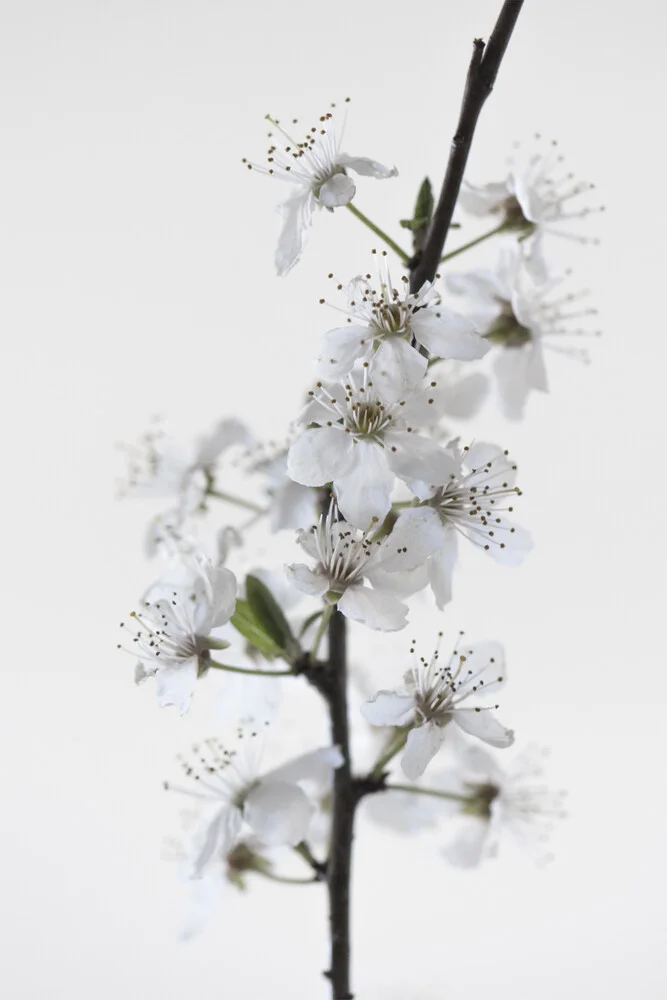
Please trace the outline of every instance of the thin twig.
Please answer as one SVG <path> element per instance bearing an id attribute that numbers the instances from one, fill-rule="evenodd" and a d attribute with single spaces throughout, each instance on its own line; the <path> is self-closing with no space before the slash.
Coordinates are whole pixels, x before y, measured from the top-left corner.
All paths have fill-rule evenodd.
<path id="1" fill-rule="evenodd" d="M 447 168 L 440 195 L 422 252 L 412 261 L 410 280 L 410 292 L 417 293 L 425 281 L 432 281 L 436 274 L 458 197 L 477 122 L 482 108 L 493 88 L 501 62 L 524 0 L 505 0 L 487 45 L 480 39 L 475 39 L 465 87 L 457 129 L 453 138 Z"/>

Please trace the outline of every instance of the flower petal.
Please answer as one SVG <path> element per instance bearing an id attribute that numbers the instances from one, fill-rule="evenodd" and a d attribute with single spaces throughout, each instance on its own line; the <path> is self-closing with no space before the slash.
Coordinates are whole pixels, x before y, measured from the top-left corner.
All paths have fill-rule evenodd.
<path id="1" fill-rule="evenodd" d="M 410 725 L 414 720 L 414 701 L 412 695 L 406 692 L 386 690 L 380 690 L 361 706 L 361 712 L 367 722 L 374 726 L 382 726 L 401 727 Z"/>
<path id="2" fill-rule="evenodd" d="M 346 205 L 352 200 L 356 192 L 356 185 L 352 178 L 344 173 L 336 173 L 327 179 L 320 187 L 317 197 L 318 200 L 325 208 L 332 209 Z"/>
<path id="3" fill-rule="evenodd" d="M 345 762 L 339 746 L 329 746 L 320 748 L 297 757 L 275 769 L 265 776 L 264 781 L 279 781 L 294 784 L 301 781 L 312 782 L 319 786 L 327 787 L 330 781 L 334 770 L 340 767 Z"/>
<path id="4" fill-rule="evenodd" d="M 445 728 L 429 720 L 422 725 L 411 730 L 408 735 L 406 747 L 401 759 L 401 768 L 408 779 L 415 782 L 424 772 L 429 763 L 437 753 L 445 739 Z"/>
<path id="5" fill-rule="evenodd" d="M 347 471 L 351 463 L 354 443 L 350 435 L 345 433 L 342 428 L 328 427 L 317 427 L 306 430 L 295 439 L 288 452 L 287 467 L 289 477 L 296 482 L 306 486 L 321 486 L 334 480 Z"/>
<path id="6" fill-rule="evenodd" d="M 378 162 L 372 159 L 363 157 L 356 157 L 341 153 L 336 158 L 337 164 L 353 170 L 360 175 L 373 177 L 377 179 L 385 179 L 397 176 L 398 172 L 396 167 L 389 168 Z"/>
<path id="7" fill-rule="evenodd" d="M 373 383 L 384 401 L 395 402 L 412 393 L 420 384 L 427 369 L 427 359 L 422 355 L 402 337 L 394 336 L 382 341 L 371 363 L 370 373 Z"/>
<path id="8" fill-rule="evenodd" d="M 287 845 L 292 846 L 300 842 L 305 836 L 314 808 L 304 791 L 296 785 L 282 781 L 262 780 L 250 791 L 245 800 L 243 812 L 244 818 L 263 843 L 269 846 Z"/>
<path id="9" fill-rule="evenodd" d="M 383 543 L 383 550 L 379 562 L 383 570 L 391 571 L 412 569 L 420 564 L 443 545 L 446 540 L 447 533 L 436 511 L 431 506 L 408 509 L 400 514 L 389 536 Z"/>
<path id="10" fill-rule="evenodd" d="M 523 347 L 501 348 L 496 356 L 493 367 L 497 382 L 501 408 L 504 415 L 510 420 L 518 420 L 522 418 L 529 390 L 529 378 L 528 373 L 530 354 L 527 345 Z"/>
<path id="11" fill-rule="evenodd" d="M 344 615 L 352 620 L 357 621 L 372 629 L 380 631 L 396 631 L 402 629 L 407 623 L 408 608 L 394 597 L 385 593 L 357 585 L 348 588 L 338 603 L 338 608 Z"/>
<path id="12" fill-rule="evenodd" d="M 475 415 L 486 398 L 488 391 L 488 380 L 484 374 L 477 372 L 464 377 L 447 385 L 443 391 L 444 398 L 442 408 L 444 412 L 453 417 L 460 419 L 466 419 Z"/>
<path id="13" fill-rule="evenodd" d="M 386 453 L 388 465 L 398 477 L 404 480 L 414 480 L 427 482 L 433 485 L 444 485 L 450 478 L 455 466 L 452 456 L 435 440 L 415 433 L 393 430 L 385 434 Z"/>
<path id="14" fill-rule="evenodd" d="M 514 732 L 504 727 L 495 717 L 492 709 L 478 708 L 462 708 L 456 709 L 453 713 L 453 720 L 467 734 L 475 737 L 492 746 L 499 748 L 508 748 L 514 741 Z"/>
<path id="15" fill-rule="evenodd" d="M 507 182 L 494 182 L 479 186 L 475 186 L 464 180 L 462 184 L 459 196 L 459 204 L 466 212 L 478 216 L 482 216 L 490 213 L 497 209 L 510 193 Z"/>
<path id="16" fill-rule="evenodd" d="M 280 208 L 283 218 L 283 224 L 278 243 L 275 256 L 275 264 L 277 272 L 281 276 L 287 274 L 298 261 L 306 244 L 308 231 L 312 223 L 312 212 L 314 200 L 310 190 L 301 188 L 294 195 L 282 204 Z"/>
<path id="17" fill-rule="evenodd" d="M 455 530 L 449 528 L 444 543 L 429 560 L 429 577 L 438 608 L 442 610 L 445 605 L 452 600 L 452 573 L 458 557 L 458 540 Z"/>
<path id="18" fill-rule="evenodd" d="M 345 519 L 358 528 L 366 531 L 374 517 L 382 521 L 391 508 L 390 498 L 395 482 L 394 474 L 388 467 L 385 452 L 380 446 L 364 440 L 354 443 L 350 441 L 351 435 L 343 435 L 352 446 L 352 462 L 343 474 L 340 473 L 334 477 L 339 508 Z"/>
<path id="19" fill-rule="evenodd" d="M 436 309 L 425 309 L 415 314 L 411 321 L 411 327 L 417 341 L 423 345 L 432 356 L 465 361 L 480 359 L 490 350 L 490 344 L 476 332 L 471 322 L 466 318 L 440 304 Z"/>
<path id="20" fill-rule="evenodd" d="M 241 812 L 237 807 L 226 804 L 216 813 L 209 822 L 201 826 L 195 838 L 195 852 L 190 864 L 190 878 L 201 878 L 207 865 L 212 861 L 220 861 L 224 855 L 233 845 L 238 835 L 242 821 Z"/>
<path id="21" fill-rule="evenodd" d="M 316 370 L 323 379 L 344 377 L 352 368 L 356 359 L 364 355 L 373 342 L 369 340 L 369 327 L 353 324 L 348 325 L 330 330 L 322 337 L 318 356 L 316 360 Z"/>
<path id="22" fill-rule="evenodd" d="M 311 596 L 322 596 L 329 588 L 329 584 L 327 576 L 323 573 L 311 569 L 304 564 L 285 565 L 285 572 L 289 581 L 300 591 Z"/>
<path id="23" fill-rule="evenodd" d="M 477 866 L 482 860 L 490 832 L 489 822 L 478 816 L 466 816 L 461 818 L 458 832 L 442 852 L 445 858 L 452 864 L 458 867 L 469 868 Z"/>
<path id="24" fill-rule="evenodd" d="M 193 694 L 196 686 L 198 669 L 198 659 L 195 655 L 177 667 L 164 667 L 156 672 L 156 687 L 159 707 L 175 706 L 181 714 L 185 714 L 189 709 Z"/>

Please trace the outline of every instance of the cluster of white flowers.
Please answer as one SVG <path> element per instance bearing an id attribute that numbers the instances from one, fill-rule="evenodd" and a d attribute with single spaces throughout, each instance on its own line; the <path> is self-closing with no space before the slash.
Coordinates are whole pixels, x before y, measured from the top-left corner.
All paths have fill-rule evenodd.
<path id="1" fill-rule="evenodd" d="M 518 498 L 517 465 L 504 448 L 445 424 L 473 417 L 486 398 L 488 354 L 506 417 L 523 417 L 530 390 L 547 391 L 545 353 L 561 336 L 585 334 L 567 323 L 593 312 L 577 305 L 580 295 L 555 292 L 563 278 L 548 275 L 544 237 L 568 214 L 567 205 L 588 187 L 553 175 L 560 159 L 534 155 L 523 170 L 513 165 L 505 181 L 477 187 L 464 183 L 459 205 L 472 215 L 491 215 L 495 228 L 442 258 L 444 273 L 412 290 L 408 274 L 392 275 L 386 251 L 375 252 L 375 274 L 358 275 L 345 284 L 328 275 L 345 298 L 344 323 L 320 334 L 307 401 L 282 441 L 262 443 L 237 418 L 223 420 L 184 455 L 155 426 L 131 454 L 127 493 L 166 499 L 168 507 L 151 520 L 148 548 L 163 559 L 164 569 L 123 624 L 122 648 L 136 656 L 136 681 L 153 680 L 160 706 L 172 705 L 184 714 L 214 676 L 222 693 L 233 675 L 248 675 L 269 688 L 291 674 L 313 680 L 328 662 L 320 653 L 333 614 L 380 632 L 401 631 L 408 624 L 412 597 L 432 606 L 437 632 L 450 601 L 460 539 L 506 565 L 518 565 L 531 548 L 530 535 L 511 519 Z M 393 801 L 403 830 L 421 822 L 417 801 L 426 801 L 452 829 L 443 853 L 451 862 L 468 867 L 495 854 L 503 829 L 541 840 L 562 807 L 523 760 L 505 772 L 488 749 L 504 750 L 514 743 L 514 733 L 497 720 L 495 694 L 506 679 L 505 653 L 497 641 L 469 643 L 461 633 L 449 657 L 418 658 L 413 641 L 397 687 L 391 671 L 350 720 L 353 729 L 369 725 L 388 736 L 364 778 L 374 813 L 389 815 Z M 232 742 L 204 739 L 181 764 L 199 811 L 179 852 L 188 878 L 217 885 L 222 876 L 239 885 L 249 872 L 281 881 L 319 881 L 327 868 L 311 851 L 316 840 L 326 854 L 333 774 L 353 765 L 337 745 L 308 750 L 277 768 L 260 768 L 268 720 L 249 722 L 258 704 L 248 704 Z M 275 260 L 280 275 L 298 263 L 315 210 L 352 207 L 358 189 L 349 172 L 384 180 L 398 173 L 373 160 L 341 153 L 330 109 L 303 137 L 274 118 L 265 166 L 246 165 L 292 184 Z M 272 532 L 296 531 L 295 541 L 308 559 L 246 571 L 256 529 Z M 450 274 L 448 259 L 494 235 L 501 241 L 496 267 Z M 272 850 L 289 847 L 308 865 L 308 879 L 275 874 Z M 213 544 L 200 530 L 218 503 L 246 520 L 216 524 Z M 427 788 L 421 779 L 439 750 L 454 763 Z"/>

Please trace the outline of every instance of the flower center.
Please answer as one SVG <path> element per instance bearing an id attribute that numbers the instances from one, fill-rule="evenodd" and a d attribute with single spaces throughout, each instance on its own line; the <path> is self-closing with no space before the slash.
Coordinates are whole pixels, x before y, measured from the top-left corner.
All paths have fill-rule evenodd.
<path id="1" fill-rule="evenodd" d="M 402 335 L 408 333 L 408 323 L 411 312 L 403 303 L 396 302 L 384 303 L 374 307 L 371 327 L 374 339 L 381 339 L 387 336 Z"/>
<path id="2" fill-rule="evenodd" d="M 468 801 L 463 808 L 463 812 L 469 815 L 477 816 L 486 820 L 490 820 L 491 816 L 491 805 L 500 793 L 500 789 L 491 783 L 479 784 L 470 784 L 471 795 Z"/>
<path id="3" fill-rule="evenodd" d="M 357 439 L 370 438 L 378 441 L 381 437 L 383 432 L 391 421 L 391 414 L 386 412 L 386 408 L 379 400 L 365 401 L 356 400 L 349 406 L 345 423 L 348 430 Z"/>
<path id="4" fill-rule="evenodd" d="M 508 348 L 515 348 L 520 347 L 532 340 L 533 336 L 531 330 L 519 322 L 514 313 L 509 302 L 505 302 L 501 312 L 494 322 L 483 335 L 485 339 Z"/>
<path id="5" fill-rule="evenodd" d="M 507 229 L 522 232 L 529 234 L 535 230 L 535 224 L 526 218 L 522 208 L 518 200 L 514 195 L 511 195 L 500 204 L 499 209 L 504 218 L 504 223 Z"/>

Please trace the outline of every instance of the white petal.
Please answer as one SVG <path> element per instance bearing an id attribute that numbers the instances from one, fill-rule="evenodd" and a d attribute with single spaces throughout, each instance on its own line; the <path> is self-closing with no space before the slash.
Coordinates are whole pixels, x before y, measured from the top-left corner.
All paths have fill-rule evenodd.
<path id="1" fill-rule="evenodd" d="M 205 570 L 210 590 L 210 610 L 204 619 L 202 615 L 195 624 L 203 623 L 207 624 L 207 631 L 219 627 L 228 622 L 234 612 L 237 593 L 237 583 L 235 575 L 229 570 L 223 567 L 212 565 Z M 198 634 L 202 633 L 197 629 Z"/>
<path id="2" fill-rule="evenodd" d="M 453 839 L 443 850 L 443 855 L 451 864 L 464 868 L 472 868 L 479 864 L 483 858 L 490 831 L 489 822 L 480 817 L 472 816 L 467 816 L 461 818 L 459 830 Z"/>
<path id="3" fill-rule="evenodd" d="M 453 712 L 453 719 L 464 732 L 479 739 L 492 746 L 499 748 L 508 748 L 514 741 L 514 732 L 504 727 L 495 717 L 491 709 L 459 708 Z"/>
<path id="4" fill-rule="evenodd" d="M 213 464 L 220 454 L 232 445 L 237 443 L 250 444 L 252 440 L 252 436 L 245 424 L 234 418 L 227 418 L 220 421 L 209 434 L 200 439 L 194 464 L 198 466 L 209 466 Z"/>
<path id="5" fill-rule="evenodd" d="M 338 745 L 320 748 L 302 755 L 271 771 L 263 780 L 287 782 L 292 785 L 301 781 L 311 782 L 319 786 L 328 787 L 334 770 L 340 767 L 345 761 Z"/>
<path id="6" fill-rule="evenodd" d="M 450 416 L 461 419 L 468 419 L 476 414 L 487 396 L 488 390 L 488 381 L 485 375 L 481 373 L 473 373 L 446 386 L 443 391 L 444 396 L 443 409 Z"/>
<path id="7" fill-rule="evenodd" d="M 339 610 L 350 619 L 361 623 L 372 629 L 380 631 L 396 631 L 402 629 L 407 623 L 407 606 L 392 596 L 360 586 L 354 586 L 347 589 L 338 603 Z"/>
<path id="8" fill-rule="evenodd" d="M 383 569 L 390 571 L 410 569 L 417 566 L 444 544 L 447 534 L 437 513 L 432 507 L 419 507 L 406 510 L 400 514 L 389 537 L 383 542 L 380 563 Z"/>
<path id="9" fill-rule="evenodd" d="M 198 668 L 198 658 L 194 656 L 177 667 L 166 667 L 159 670 L 156 674 L 156 687 L 159 707 L 174 706 L 183 714 L 188 711 L 196 685 Z"/>
<path id="10" fill-rule="evenodd" d="M 477 333 L 469 320 L 444 306 L 438 306 L 435 310 L 425 309 L 415 314 L 410 323 L 416 339 L 434 356 L 455 360 L 469 361 L 483 358 L 490 348 L 490 344 Z"/>
<path id="11" fill-rule="evenodd" d="M 304 564 L 285 565 L 285 572 L 289 581 L 300 591 L 311 596 L 322 596 L 329 588 L 329 584 L 327 576 L 320 572 L 312 570 Z"/>
<path id="12" fill-rule="evenodd" d="M 528 385 L 533 389 L 544 392 L 549 392 L 547 375 L 544 360 L 544 355 L 542 346 L 538 340 L 534 340 L 531 344 L 531 348 L 527 371 Z"/>
<path id="13" fill-rule="evenodd" d="M 327 208 L 332 209 L 346 205 L 352 200 L 356 192 L 356 186 L 352 178 L 343 173 L 336 173 L 325 181 L 321 186 L 317 197 L 320 203 Z"/>
<path id="14" fill-rule="evenodd" d="M 410 725 L 414 720 L 414 700 L 408 692 L 403 693 L 396 691 L 380 690 L 361 706 L 361 712 L 367 722 L 375 726 L 382 726 L 401 727 Z"/>
<path id="15" fill-rule="evenodd" d="M 212 818 L 209 822 L 201 826 L 195 837 L 195 853 L 192 859 L 190 873 L 192 878 L 200 878 L 209 862 L 221 861 L 227 851 L 233 846 L 241 826 L 242 820 L 240 810 L 236 807 L 225 804 Z"/>
<path id="16" fill-rule="evenodd" d="M 304 791 L 294 784 L 280 781 L 262 780 L 249 793 L 245 801 L 243 814 L 246 821 L 263 843 L 269 846 L 287 845 L 292 846 L 300 842 L 305 836 L 314 808 Z"/>
<path id="17" fill-rule="evenodd" d="M 503 565 L 520 565 L 528 553 L 532 550 L 533 544 L 531 535 L 527 530 L 503 519 L 501 525 L 494 525 L 495 531 L 495 540 L 503 545 L 497 544 L 491 546 L 487 551 L 493 557 L 495 561 Z"/>
<path id="18" fill-rule="evenodd" d="M 312 488 L 294 482 L 286 476 L 283 484 L 277 492 L 273 494 L 270 507 L 271 531 L 276 531 L 292 529 L 303 529 L 313 524 L 316 519 L 315 506 L 317 495 Z"/>
<path id="19" fill-rule="evenodd" d="M 388 465 L 398 477 L 404 480 L 420 480 L 435 485 L 442 485 L 448 482 L 455 466 L 451 456 L 437 441 L 415 433 L 394 430 L 385 434 L 386 453 Z"/>
<path id="20" fill-rule="evenodd" d="M 365 797 L 363 809 L 373 821 L 398 833 L 411 833 L 441 824 L 443 812 L 441 806 L 447 801 L 430 796 L 413 794 L 409 792 L 388 789 L 380 793 Z"/>
<path id="21" fill-rule="evenodd" d="M 445 739 L 445 728 L 429 721 L 409 732 L 405 750 L 401 759 L 401 768 L 408 779 L 415 782 L 424 772 L 429 763 L 437 753 Z"/>
<path id="22" fill-rule="evenodd" d="M 464 180 L 461 187 L 458 204 L 468 213 L 479 216 L 488 214 L 499 206 L 507 197 L 511 193 L 506 182 L 495 182 L 480 186 L 475 186 Z"/>
<path id="23" fill-rule="evenodd" d="M 318 356 L 316 360 L 316 368 L 320 377 L 325 379 L 343 377 L 350 372 L 356 359 L 363 356 L 373 343 L 369 339 L 368 327 L 353 324 L 330 330 L 322 337 Z"/>
<path id="24" fill-rule="evenodd" d="M 442 609 L 452 598 L 452 574 L 458 555 L 458 541 L 456 533 L 453 529 L 449 529 L 444 543 L 434 555 L 429 559 L 429 576 L 438 609 Z"/>
<path id="25" fill-rule="evenodd" d="M 493 368 L 497 381 L 501 407 L 503 413 L 508 419 L 517 420 L 522 418 L 529 390 L 529 378 L 528 371 L 530 354 L 525 346 L 521 347 L 500 348 L 494 361 Z"/>
<path id="26" fill-rule="evenodd" d="M 389 168 L 375 160 L 363 157 L 356 157 L 341 153 L 337 157 L 337 164 L 353 170 L 357 173 L 364 176 L 370 176 L 379 179 L 385 179 L 397 176 L 398 172 L 396 167 Z"/>
<path id="27" fill-rule="evenodd" d="M 372 360 L 370 371 L 371 378 L 382 399 L 391 402 L 397 401 L 414 391 L 415 387 L 419 386 L 427 369 L 427 359 L 401 337 L 393 336 L 383 340 Z"/>
<path id="28" fill-rule="evenodd" d="M 363 440 L 353 444 L 352 461 L 346 471 L 335 476 L 335 486 L 339 507 L 345 519 L 355 526 L 363 530 L 368 529 L 374 516 L 382 521 L 391 508 L 390 496 L 395 482 L 394 474 L 388 468 L 385 452 L 381 447 L 368 441 Z M 343 435 L 348 441 L 352 435 Z"/>
<path id="29" fill-rule="evenodd" d="M 316 427 L 304 431 L 290 446 L 287 462 L 288 475 L 296 482 L 306 486 L 321 486 L 334 480 L 348 469 L 351 463 L 354 443 L 350 435 L 340 429 L 332 427 Z"/>
<path id="30" fill-rule="evenodd" d="M 310 190 L 300 189 L 297 193 L 280 206 L 283 218 L 283 224 L 279 239 L 275 257 L 275 263 L 278 275 L 286 275 L 297 262 L 306 243 L 308 231 L 312 223 L 313 197 Z"/>

